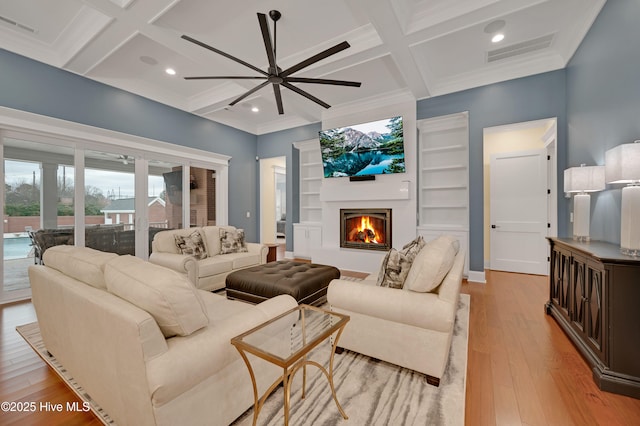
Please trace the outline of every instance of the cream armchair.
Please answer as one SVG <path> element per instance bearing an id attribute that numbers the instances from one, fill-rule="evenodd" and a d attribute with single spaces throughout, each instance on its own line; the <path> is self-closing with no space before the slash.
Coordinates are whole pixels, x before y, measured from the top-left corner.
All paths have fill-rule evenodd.
<path id="1" fill-rule="evenodd" d="M 452 338 L 465 259 L 465 252 L 456 248 L 445 256 L 440 250 L 446 244 L 441 241 L 439 243 L 429 242 L 416 256 L 402 289 L 377 286 L 377 275 L 371 275 L 363 281 L 354 282 L 338 279 L 331 282 L 328 288 L 327 299 L 332 311 L 349 315 L 351 319 L 340 338 L 340 347 L 426 374 L 428 383 L 438 386 L 446 367 Z M 447 268 L 444 278 L 435 283 L 436 288 L 430 291 L 422 291 L 429 286 L 427 282 L 434 279 L 434 270 Z M 453 258 L 446 261 L 447 256 Z"/>

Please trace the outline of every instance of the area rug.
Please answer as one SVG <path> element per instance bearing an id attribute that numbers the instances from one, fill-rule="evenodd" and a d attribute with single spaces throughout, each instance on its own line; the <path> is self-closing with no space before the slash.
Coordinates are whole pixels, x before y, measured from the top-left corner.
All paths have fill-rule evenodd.
<path id="1" fill-rule="evenodd" d="M 313 425 L 332 426 L 338 424 L 358 426 L 363 425 L 427 425 L 464 426 L 467 355 L 470 299 L 469 295 L 461 294 L 447 368 L 438 388 L 427 384 L 424 375 L 381 361 L 348 351 L 335 356 L 334 379 L 338 399 L 349 418 L 346 422 L 341 416 L 332 398 L 326 378 L 316 369 L 311 366 L 308 370 L 306 399 L 301 399 L 301 371 L 296 375 L 291 398 L 290 425 Z M 15 327 L 19 333 L 39 355 L 84 402 L 89 402 L 92 410 L 105 425 L 115 426 L 113 421 L 70 375 L 56 359 L 48 354 L 41 337 L 38 322 Z M 269 397 L 258 418 L 258 425 L 278 426 L 283 424 L 283 392 L 281 387 Z M 234 426 L 247 426 L 252 424 L 253 408 L 249 410 L 233 423 Z M 329 351 L 327 342 L 327 348 L 320 347 L 315 351 Z"/>
<path id="2" fill-rule="evenodd" d="M 464 426 L 470 295 L 461 294 L 456 319 L 453 339 L 446 371 L 438 388 L 427 384 L 424 375 L 350 351 L 335 356 L 334 382 L 338 399 L 349 419 L 345 421 L 340 414 L 332 398 L 330 389 L 325 376 L 313 367 L 308 367 L 307 392 L 305 399 L 301 399 L 301 372 L 296 373 L 291 399 L 290 425 L 320 425 L 324 426 L 343 425 L 380 425 Z M 259 415 L 258 424 L 274 426 L 283 424 L 283 391 L 281 387 L 267 399 Z M 232 425 L 237 426 L 247 426 L 252 424 L 254 409 L 250 409 Z M 312 353 L 311 359 L 320 360 L 313 355 L 321 350 L 327 359 L 330 352 L 329 343 L 324 348 L 320 347 Z"/>
<path id="3" fill-rule="evenodd" d="M 16 330 L 36 352 L 58 375 L 67 385 L 71 389 L 75 392 L 82 401 L 89 403 L 92 411 L 96 416 L 100 420 L 106 425 L 114 426 L 115 422 L 110 417 L 84 390 L 73 378 L 67 370 L 57 361 L 55 357 L 49 355 L 44 345 L 40 332 L 39 326 L 37 322 L 33 322 L 25 325 L 17 326 Z"/>

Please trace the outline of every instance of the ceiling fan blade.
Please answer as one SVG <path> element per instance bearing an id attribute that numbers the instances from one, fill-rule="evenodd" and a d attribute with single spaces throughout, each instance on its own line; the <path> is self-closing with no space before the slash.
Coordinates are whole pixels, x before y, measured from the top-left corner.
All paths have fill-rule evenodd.
<path id="1" fill-rule="evenodd" d="M 278 109 L 278 113 L 281 115 L 284 114 L 282 99 L 281 95 L 280 86 L 279 84 L 273 84 L 274 93 Z"/>
<path id="2" fill-rule="evenodd" d="M 282 82 L 281 85 L 299 94 L 304 97 L 322 106 L 327 109 L 331 107 L 330 105 L 317 98 L 305 91 L 291 84 L 286 82 Z"/>
<path id="3" fill-rule="evenodd" d="M 217 79 L 240 79 L 244 80 L 253 79 L 259 79 L 263 80 L 267 79 L 267 77 L 261 76 L 191 76 L 189 77 L 184 77 L 185 80 L 194 80 Z"/>
<path id="4" fill-rule="evenodd" d="M 337 53 L 350 47 L 348 42 L 345 41 L 338 44 L 303 61 L 285 70 L 279 74 L 281 77 L 285 77 L 313 64 L 325 58 L 333 55 Z"/>
<path id="5" fill-rule="evenodd" d="M 181 38 L 188 41 L 207 49 L 243 65 L 254 70 L 255 71 L 268 77 L 268 73 L 250 64 L 227 53 L 206 44 L 202 42 L 192 38 L 186 35 L 182 35 Z"/>
<path id="6" fill-rule="evenodd" d="M 250 95 L 254 93 L 269 84 L 269 83 L 270 82 L 266 81 L 256 86 L 237 98 L 228 105 L 232 106 L 236 104 Z"/>
<path id="7" fill-rule="evenodd" d="M 341 80 L 325 79 L 313 78 L 291 77 L 286 77 L 286 82 L 304 83 L 321 84 L 334 85 L 356 87 L 360 87 L 362 82 L 347 81 Z"/>
<path id="8" fill-rule="evenodd" d="M 267 56 L 269 63 L 270 68 L 274 70 L 274 74 L 277 71 L 276 62 L 273 46 L 271 41 L 271 37 L 266 15 L 258 12 L 258 18 L 266 51 Z"/>

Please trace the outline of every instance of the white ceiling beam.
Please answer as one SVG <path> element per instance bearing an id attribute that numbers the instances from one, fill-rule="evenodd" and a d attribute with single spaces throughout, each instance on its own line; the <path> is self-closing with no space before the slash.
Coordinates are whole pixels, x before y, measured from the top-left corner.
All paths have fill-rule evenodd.
<path id="1" fill-rule="evenodd" d="M 429 91 L 427 84 L 420 72 L 408 45 L 406 42 L 404 33 L 393 8 L 388 1 L 379 1 L 373 2 L 366 0 L 346 0 L 346 2 L 351 9 L 357 9 L 364 10 L 391 55 L 413 95 L 418 99 L 429 97 Z"/>

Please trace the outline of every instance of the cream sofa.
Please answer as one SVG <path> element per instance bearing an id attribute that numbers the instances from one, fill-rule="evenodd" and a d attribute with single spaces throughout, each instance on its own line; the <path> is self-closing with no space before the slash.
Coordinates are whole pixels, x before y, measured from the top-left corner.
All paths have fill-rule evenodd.
<path id="1" fill-rule="evenodd" d="M 253 405 L 253 391 L 249 373 L 237 350 L 230 343 L 231 338 L 296 306 L 296 301 L 285 294 L 256 305 L 228 300 L 222 296 L 196 289 L 183 275 L 128 255 L 124 256 L 71 246 L 55 246 L 44 253 L 45 265 L 32 265 L 29 269 L 33 300 L 44 344 L 94 400 L 120 425 L 228 425 Z M 281 373 L 281 369 L 256 360 L 251 360 L 261 389 L 266 389 Z"/>
<path id="2" fill-rule="evenodd" d="M 427 243 L 418 253 L 410 268 L 402 289 L 377 286 L 378 274 L 372 274 L 363 281 L 356 282 L 337 279 L 332 281 L 328 288 L 327 299 L 332 311 L 349 315 L 351 319 L 340 338 L 338 346 L 426 374 L 428 382 L 437 386 L 445 370 L 454 329 L 454 325 L 465 259 L 464 250 L 460 250 L 456 240 L 450 237 L 441 237 Z"/>
<path id="3" fill-rule="evenodd" d="M 233 271 L 266 263 L 268 247 L 257 243 L 246 243 L 247 252 L 221 254 L 221 247 L 220 236 L 221 230 L 236 231 L 234 226 L 205 226 L 186 229 L 169 230 L 158 232 L 154 237 L 152 244 L 152 252 L 149 259 L 150 262 L 169 268 L 186 275 L 195 286 L 200 289 L 212 291 L 224 288 L 226 276 Z M 206 257 L 200 260 L 191 255 L 181 254 L 176 243 L 176 236 L 187 237 L 195 231 L 199 232 L 203 239 Z"/>

